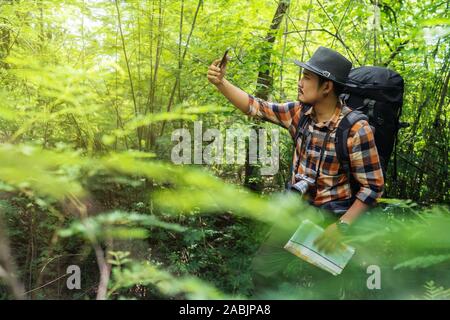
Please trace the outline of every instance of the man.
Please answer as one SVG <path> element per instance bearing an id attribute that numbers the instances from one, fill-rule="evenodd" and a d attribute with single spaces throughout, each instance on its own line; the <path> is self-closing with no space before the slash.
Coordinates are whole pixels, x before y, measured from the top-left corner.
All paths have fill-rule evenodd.
<path id="1" fill-rule="evenodd" d="M 330 210 L 339 217 L 338 221 L 329 225 L 322 236 L 315 244 L 324 252 L 336 250 L 343 232 L 365 211 L 376 202 L 383 192 L 384 180 L 381 166 L 372 131 L 367 121 L 359 120 L 351 129 L 347 143 L 349 153 L 351 173 L 359 185 L 359 191 L 353 195 L 348 176 L 340 167 L 335 148 L 335 133 L 340 121 L 350 110 L 339 97 L 353 64 L 339 53 L 328 48 L 319 47 L 307 63 L 294 60 L 296 64 L 304 68 L 303 74 L 298 84 L 298 101 L 279 104 L 267 102 L 249 95 L 225 79 L 226 63 L 221 70 L 218 66 L 219 60 L 214 61 L 209 68 L 207 77 L 228 100 L 245 114 L 271 122 L 288 129 L 292 137 L 296 137 L 300 116 L 307 117 L 305 139 L 297 139 L 293 160 L 293 169 L 291 183 L 296 183 L 295 173 L 306 175 L 316 182 L 306 191 L 312 205 Z M 313 106 L 308 111 L 301 113 L 309 105 Z"/>

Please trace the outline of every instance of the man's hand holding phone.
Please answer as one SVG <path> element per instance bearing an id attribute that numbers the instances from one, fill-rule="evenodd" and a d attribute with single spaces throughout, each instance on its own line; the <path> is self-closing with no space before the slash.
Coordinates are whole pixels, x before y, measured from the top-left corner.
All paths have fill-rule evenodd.
<path id="1" fill-rule="evenodd" d="M 229 49 L 228 51 L 227 49 L 225 53 L 222 58 L 223 59 L 218 59 L 216 60 L 209 66 L 207 76 L 209 81 L 213 84 L 217 86 L 223 84 L 223 80 L 226 72 L 226 66 L 229 59 L 228 54 Z"/>

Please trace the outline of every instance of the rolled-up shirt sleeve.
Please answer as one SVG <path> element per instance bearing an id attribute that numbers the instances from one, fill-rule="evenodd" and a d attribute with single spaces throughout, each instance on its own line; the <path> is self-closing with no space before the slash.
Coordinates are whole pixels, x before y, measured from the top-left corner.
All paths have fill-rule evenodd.
<path id="1" fill-rule="evenodd" d="M 249 99 L 248 103 L 249 107 L 248 115 L 252 117 L 257 118 L 274 123 L 283 127 L 289 129 L 292 123 L 293 119 L 295 115 L 298 111 L 301 106 L 299 102 L 274 103 L 265 101 L 261 99 L 255 97 L 249 94 Z"/>
<path id="2" fill-rule="evenodd" d="M 378 198 L 382 196 L 384 189 L 384 179 L 378 153 L 376 146 L 373 132 L 367 121 L 361 120 L 353 126 L 349 134 L 348 144 L 350 163 L 352 173 L 355 178 L 360 184 L 360 188 L 355 197 L 368 205 L 374 204 Z"/>

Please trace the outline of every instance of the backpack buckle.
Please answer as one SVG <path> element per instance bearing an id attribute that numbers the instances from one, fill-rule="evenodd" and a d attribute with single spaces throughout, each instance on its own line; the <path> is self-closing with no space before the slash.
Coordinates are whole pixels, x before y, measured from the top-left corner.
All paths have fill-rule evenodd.
<path id="1" fill-rule="evenodd" d="M 347 102 L 350 96 L 350 94 L 349 94 L 343 93 L 345 94 L 341 94 L 340 97 L 343 103 L 346 104 L 347 104 Z"/>
<path id="2" fill-rule="evenodd" d="M 367 114 L 370 119 L 373 119 L 374 117 L 374 109 L 376 102 L 375 100 L 369 99 L 365 99 L 363 102 L 364 106 L 367 107 L 368 111 Z"/>

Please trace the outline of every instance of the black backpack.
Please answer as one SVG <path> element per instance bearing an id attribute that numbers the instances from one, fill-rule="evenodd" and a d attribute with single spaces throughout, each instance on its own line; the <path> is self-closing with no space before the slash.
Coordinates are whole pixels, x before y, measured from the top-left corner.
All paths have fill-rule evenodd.
<path id="1" fill-rule="evenodd" d="M 341 121 L 336 131 L 336 152 L 343 171 L 348 175 L 353 195 L 359 190 L 359 185 L 353 177 L 350 170 L 350 161 L 346 143 L 350 130 L 354 124 L 360 120 L 367 120 L 374 131 L 375 140 L 384 176 L 386 175 L 387 168 L 390 157 L 394 149 L 394 180 L 396 180 L 397 173 L 396 162 L 396 147 L 398 131 L 401 127 L 406 127 L 407 123 L 400 123 L 399 119 L 402 111 L 404 87 L 404 81 L 402 77 L 394 71 L 381 67 L 367 66 L 352 69 L 349 75 L 349 80 L 344 89 L 343 93 L 340 97 L 351 110 Z M 296 142 L 300 134 L 305 130 L 307 119 L 303 115 L 311 106 L 307 106 L 302 112 L 298 126 L 298 130 L 294 139 L 294 153 Z"/>
<path id="2" fill-rule="evenodd" d="M 373 66 L 366 66 L 357 68 L 351 70 L 348 82 L 341 97 L 350 108 L 364 114 L 368 119 L 369 124 L 374 128 L 375 141 L 384 175 L 385 175 L 388 167 L 389 160 L 394 150 L 394 179 L 396 179 L 397 173 L 396 147 L 399 129 L 408 125 L 405 123 L 401 123 L 400 119 L 402 111 L 404 88 L 404 79 L 396 72 L 386 68 Z M 342 147 L 339 141 L 346 141 L 345 133 L 348 125 L 354 125 L 351 121 L 345 121 L 335 134 L 340 137 L 339 129 L 342 129 L 343 139 L 338 139 L 336 147 L 338 156 L 343 155 L 344 162 L 348 158 L 347 149 Z"/>

